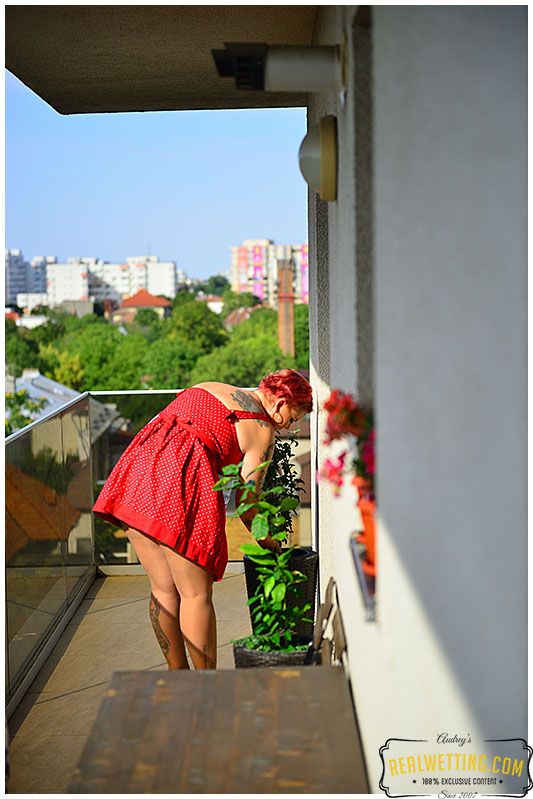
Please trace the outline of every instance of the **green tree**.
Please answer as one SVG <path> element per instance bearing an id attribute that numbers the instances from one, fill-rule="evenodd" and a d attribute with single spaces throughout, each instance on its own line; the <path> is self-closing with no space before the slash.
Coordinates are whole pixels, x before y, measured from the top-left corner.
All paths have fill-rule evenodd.
<path id="1" fill-rule="evenodd" d="M 260 298 L 251 292 L 236 293 L 230 289 L 227 289 L 222 296 L 224 303 L 222 314 L 223 318 L 225 318 L 233 311 L 241 307 L 252 307 L 262 304 Z"/>
<path id="2" fill-rule="evenodd" d="M 43 374 L 46 376 L 54 379 L 54 372 L 59 366 L 62 343 L 59 339 L 56 343 L 41 343 L 39 346 L 39 352 L 43 362 Z"/>
<path id="3" fill-rule="evenodd" d="M 14 329 L 6 326 L 5 345 L 5 362 L 9 373 L 15 377 L 21 377 L 23 369 L 28 368 L 43 370 L 45 366 L 39 352 L 39 346 L 32 336 L 27 334 L 31 331 L 23 332 L 13 324 Z"/>
<path id="4" fill-rule="evenodd" d="M 135 320 L 140 326 L 149 326 L 157 323 L 161 320 L 157 312 L 151 308 L 142 308 L 138 310 L 136 315 Z"/>
<path id="5" fill-rule="evenodd" d="M 285 368 L 296 368 L 294 359 L 283 354 L 274 340 L 268 334 L 243 340 L 233 341 L 209 354 L 200 358 L 191 373 L 191 384 L 207 381 L 219 381 L 242 386 L 256 386 L 265 374 Z"/>
<path id="6" fill-rule="evenodd" d="M 110 325 L 96 325 L 87 327 L 76 334 L 69 336 L 65 344 L 70 355 L 78 355 L 84 371 L 83 379 L 78 389 L 82 391 L 89 390 L 122 389 L 122 385 L 118 384 L 116 380 L 110 365 L 114 359 L 116 351 L 121 345 L 122 334 L 114 327 Z"/>
<path id="7" fill-rule="evenodd" d="M 144 374 L 144 359 L 149 346 L 146 340 L 142 335 L 137 334 L 121 335 L 120 343 L 109 362 L 112 378 L 108 381 L 117 390 L 129 390 L 142 388 L 141 378 Z"/>
<path id="8" fill-rule="evenodd" d="M 173 299 L 172 298 L 171 304 L 172 310 L 183 305 L 187 303 L 195 300 L 195 291 L 191 290 L 187 287 L 188 288 L 181 289 Z"/>
<path id="9" fill-rule="evenodd" d="M 47 322 L 33 329 L 32 334 L 33 339 L 40 345 L 45 345 L 54 343 L 63 338 L 66 332 L 66 320 L 67 314 L 56 315 L 52 316 L 50 312 L 47 315 Z"/>
<path id="10" fill-rule="evenodd" d="M 169 339 L 174 340 L 179 339 L 194 344 L 202 355 L 228 342 L 228 335 L 219 316 L 210 310 L 205 302 L 194 301 L 174 308 L 168 320 L 169 331 Z"/>
<path id="11" fill-rule="evenodd" d="M 46 399 L 42 398 L 34 400 L 30 398 L 26 390 L 22 389 L 13 393 L 5 393 L 5 409 L 6 413 L 5 422 L 5 435 L 8 436 L 31 423 L 33 420 L 32 414 L 42 409 L 46 404 Z"/>
<path id="12" fill-rule="evenodd" d="M 295 357 L 298 369 L 305 370 L 309 370 L 309 307 L 305 304 L 298 304 L 294 306 L 294 333 Z"/>
<path id="13" fill-rule="evenodd" d="M 78 355 L 80 365 L 83 372 L 78 383 L 78 390 L 119 390 L 136 389 L 140 387 L 140 379 L 143 374 L 143 363 L 148 344 L 142 335 L 138 334 L 125 335 L 112 325 L 103 320 L 92 324 L 87 324 L 80 330 L 66 337 L 61 344 L 71 358 Z"/>
<path id="14" fill-rule="evenodd" d="M 79 352 L 72 354 L 66 351 L 58 352 L 58 364 L 54 369 L 52 375 L 53 379 L 60 383 L 73 389 L 78 390 L 83 386 L 84 380 L 84 371 L 81 364 L 81 360 Z"/>
<path id="15" fill-rule="evenodd" d="M 140 334 L 150 343 L 159 339 L 164 334 L 165 328 L 165 321 L 150 307 L 145 309 L 140 309 L 136 315 L 134 322 L 126 326 L 128 332 Z"/>
<path id="16" fill-rule="evenodd" d="M 206 294 L 221 296 L 230 286 L 229 280 L 223 276 L 220 275 L 210 276 L 208 280 L 201 284 L 200 289 Z"/>
<path id="17" fill-rule="evenodd" d="M 235 326 L 232 332 L 232 341 L 239 341 L 255 337 L 259 335 L 270 335 L 274 343 L 277 343 L 277 337 L 278 315 L 276 311 L 270 308 L 259 307 L 253 311 L 248 319 Z"/>
<path id="18" fill-rule="evenodd" d="M 145 384 L 153 389 L 164 388 L 174 388 L 178 389 L 189 385 L 190 374 L 201 352 L 193 342 L 180 339 L 159 338 L 150 345 L 146 353 L 143 363 L 144 373 L 149 377 Z"/>

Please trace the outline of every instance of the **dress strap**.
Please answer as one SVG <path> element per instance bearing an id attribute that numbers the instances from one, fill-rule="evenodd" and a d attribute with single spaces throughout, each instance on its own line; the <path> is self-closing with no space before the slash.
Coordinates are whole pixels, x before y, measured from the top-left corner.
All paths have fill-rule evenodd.
<path id="1" fill-rule="evenodd" d="M 239 420 L 248 419 L 260 419 L 266 421 L 272 425 L 272 421 L 265 413 L 257 412 L 253 412 L 241 410 L 232 410 L 226 418 L 228 419 L 235 418 Z"/>

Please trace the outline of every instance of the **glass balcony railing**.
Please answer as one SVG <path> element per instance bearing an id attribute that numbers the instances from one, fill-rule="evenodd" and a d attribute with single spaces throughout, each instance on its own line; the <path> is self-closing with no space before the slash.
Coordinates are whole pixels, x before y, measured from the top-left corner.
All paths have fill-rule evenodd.
<path id="1" fill-rule="evenodd" d="M 86 393 L 46 416 L 6 438 L 5 464 L 6 546 L 6 634 L 7 638 L 6 689 L 8 701 L 23 690 L 21 686 L 32 670 L 36 670 L 53 637 L 66 622 L 95 576 L 96 569 L 138 563 L 125 533 L 93 515 L 91 511 L 95 499 L 121 454 L 138 431 L 171 401 L 176 390 L 165 391 L 109 392 Z M 292 543 L 311 544 L 310 491 L 307 485 L 299 515 L 294 521 L 295 532 Z M 228 518 L 227 531 L 230 560 L 241 560 L 240 545 L 251 538 L 239 520 Z M 301 424 L 300 445 L 296 451 L 295 466 L 307 484 L 310 459 L 307 417 Z"/>
<path id="2" fill-rule="evenodd" d="M 5 500 L 6 628 L 7 642 L 6 679 L 7 697 L 12 696 L 24 679 L 29 669 L 60 622 L 67 613 L 81 587 L 94 570 L 92 523 L 91 446 L 88 395 L 83 395 L 55 413 L 22 429 L 6 439 L 5 458 Z"/>

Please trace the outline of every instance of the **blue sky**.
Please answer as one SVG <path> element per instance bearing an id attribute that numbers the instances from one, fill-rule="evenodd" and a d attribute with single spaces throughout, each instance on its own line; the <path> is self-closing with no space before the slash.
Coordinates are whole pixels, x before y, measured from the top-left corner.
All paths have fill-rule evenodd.
<path id="1" fill-rule="evenodd" d="M 307 239 L 307 187 L 298 169 L 298 150 L 306 128 L 305 109 L 292 109 L 60 115 L 7 71 L 5 93 L 5 153 L 6 249 L 20 248 L 27 260 L 36 255 L 56 255 L 61 262 L 70 256 L 93 256 L 117 263 L 135 255 L 154 254 L 162 260 L 173 260 L 192 277 L 205 278 L 229 267 L 229 247 L 245 238 L 271 238 L 277 243 L 304 243 Z"/>

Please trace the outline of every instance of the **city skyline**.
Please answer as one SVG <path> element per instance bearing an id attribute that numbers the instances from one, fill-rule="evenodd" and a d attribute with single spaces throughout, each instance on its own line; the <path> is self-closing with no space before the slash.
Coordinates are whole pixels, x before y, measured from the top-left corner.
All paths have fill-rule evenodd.
<path id="1" fill-rule="evenodd" d="M 56 307 L 65 302 L 98 302 L 106 300 L 120 301 L 134 295 L 139 288 L 145 288 L 152 294 L 174 298 L 182 285 L 200 283 L 199 279 L 190 276 L 173 261 L 161 261 L 158 255 L 129 256 L 114 263 L 94 256 L 68 257 L 65 262 L 59 262 L 56 256 L 49 254 L 27 258 L 19 248 L 5 250 L 5 305 L 23 307 L 25 313 L 40 305 Z M 296 301 L 308 303 L 308 245 L 299 243 L 281 244 L 268 239 L 249 239 L 231 247 L 231 268 L 218 273 L 228 279 L 229 285 L 236 293 L 251 292 L 270 307 L 277 307 L 278 295 L 278 271 L 281 263 L 290 263 L 293 273 L 293 290 Z"/>
<path id="2" fill-rule="evenodd" d="M 162 261 L 172 260 L 191 277 L 202 279 L 230 269 L 230 247 L 242 239 L 267 237 L 278 242 L 307 242 L 307 188 L 298 168 L 298 149 L 305 132 L 305 109 L 269 109 L 234 111 L 158 112 L 61 116 L 14 77 L 6 71 L 5 113 L 6 177 L 5 249 L 20 249 L 26 258 L 56 256 L 60 263 L 71 257 L 93 257 L 112 262 L 124 259 L 127 253 L 159 256 Z"/>

